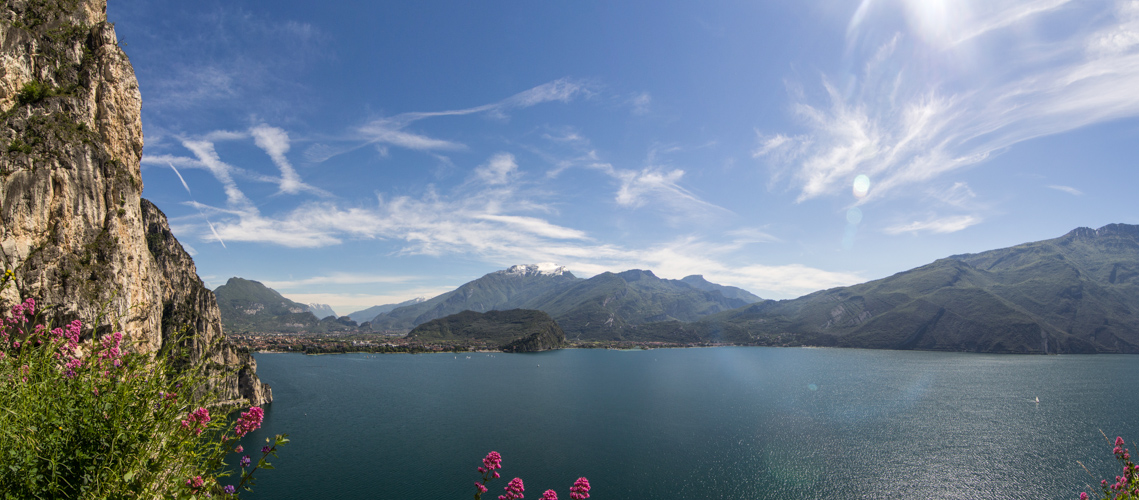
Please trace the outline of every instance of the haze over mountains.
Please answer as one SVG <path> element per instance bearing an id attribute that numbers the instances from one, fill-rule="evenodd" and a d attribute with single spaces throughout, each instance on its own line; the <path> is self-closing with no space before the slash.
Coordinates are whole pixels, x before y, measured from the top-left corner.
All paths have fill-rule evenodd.
<path id="1" fill-rule="evenodd" d="M 1139 352 L 1139 225 L 1112 224 L 1099 229 L 1079 228 L 1059 238 L 974 254 L 956 255 L 879 280 L 817 292 L 792 300 L 763 300 L 743 290 L 711 283 L 696 275 L 679 280 L 660 279 L 647 269 L 603 274 L 581 280 L 563 268 L 520 265 L 485 275 L 437 297 L 392 306 L 360 325 L 373 330 L 406 331 L 425 323 L 466 311 L 482 312 L 515 309 L 540 310 L 552 316 L 569 340 L 610 340 L 731 343 L 765 345 L 815 345 L 876 348 L 1022 353 Z M 267 288 L 269 304 L 245 304 L 221 311 L 241 309 L 245 323 L 265 310 L 295 325 L 315 323 L 315 317 Z M 229 291 L 219 287 L 219 304 Z M 340 326 L 357 322 L 341 317 Z"/>

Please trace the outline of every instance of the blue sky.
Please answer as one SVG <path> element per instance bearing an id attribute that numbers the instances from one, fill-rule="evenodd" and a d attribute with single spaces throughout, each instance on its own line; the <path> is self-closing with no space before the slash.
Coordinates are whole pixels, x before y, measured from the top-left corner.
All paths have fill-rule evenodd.
<path id="1" fill-rule="evenodd" d="M 145 196 L 167 213 L 174 233 L 195 258 L 200 276 L 213 288 L 233 275 L 264 282 L 296 301 L 331 304 L 338 313 L 435 294 L 512 264 L 552 261 L 581 276 L 641 267 L 669 279 L 694 274 L 777 299 L 884 277 L 940 258 L 1059 236 L 1076 227 L 1139 222 L 1135 195 L 1139 168 L 1139 0 L 848 0 L 741 2 L 303 2 L 111 0 L 107 13 L 138 75 L 143 102 Z"/>

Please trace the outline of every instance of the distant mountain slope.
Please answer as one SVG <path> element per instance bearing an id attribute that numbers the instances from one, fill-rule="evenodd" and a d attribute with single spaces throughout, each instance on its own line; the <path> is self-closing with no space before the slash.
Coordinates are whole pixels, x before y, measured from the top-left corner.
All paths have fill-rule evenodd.
<path id="1" fill-rule="evenodd" d="M 389 304 L 373 306 L 363 310 L 353 312 L 347 315 L 353 320 L 359 323 L 368 322 L 372 320 L 378 315 L 389 312 L 397 308 L 417 304 L 426 300 L 421 297 L 412 299 L 396 304 Z"/>
<path id="2" fill-rule="evenodd" d="M 329 316 L 338 316 L 335 312 L 329 305 L 325 304 L 311 303 L 307 305 L 309 309 L 316 317 L 321 319 L 325 318 Z"/>
<path id="3" fill-rule="evenodd" d="M 659 279 L 651 271 L 633 270 L 617 273 L 603 273 L 588 279 L 577 278 L 562 268 L 542 270 L 533 264 L 494 272 L 467 283 L 455 290 L 415 305 L 397 308 L 372 320 L 372 329 L 410 329 L 422 323 L 467 310 L 481 312 L 519 308 L 544 311 L 554 317 L 571 339 L 624 339 L 626 329 L 648 322 L 673 320 L 694 321 L 704 316 L 743 306 L 749 303 L 750 299 L 725 297 L 724 292 L 737 296 L 758 298 L 743 290 L 710 283 L 698 276 L 691 276 L 682 280 Z"/>
<path id="4" fill-rule="evenodd" d="M 563 289 L 581 280 L 563 268 L 552 270 L 541 270 L 535 265 L 516 265 L 506 270 L 493 272 L 465 284 L 454 290 L 417 304 L 401 307 L 380 315 L 371 320 L 373 330 L 393 329 L 409 329 L 431 320 L 468 310 L 478 312 L 519 308 L 534 297 Z"/>
<path id="5" fill-rule="evenodd" d="M 747 291 L 737 287 L 721 285 L 709 282 L 701 275 L 691 275 L 679 280 L 697 289 L 707 291 L 718 291 L 725 297 L 731 299 L 739 299 L 749 303 L 754 303 L 763 300 L 759 297 Z"/>
<path id="6" fill-rule="evenodd" d="M 958 255 L 869 283 L 821 291 L 793 300 L 763 302 L 711 316 L 693 325 L 653 325 L 649 330 L 670 330 L 675 333 L 728 341 L 776 344 L 791 342 L 871 348 L 953 350 L 985 352 L 1041 353 L 1118 352 L 1139 353 L 1139 226 L 1113 224 L 1096 230 L 1081 228 L 1055 239 L 974 254 Z"/>
<path id="7" fill-rule="evenodd" d="M 318 327 L 319 321 L 312 313 L 307 305 L 291 301 L 259 282 L 235 277 L 229 279 L 226 284 L 214 290 L 220 311 L 223 325 L 227 332 L 247 332 L 251 331 L 276 332 L 311 331 Z"/>
<path id="8" fill-rule="evenodd" d="M 725 297 L 718 290 L 710 291 L 701 290 L 683 281 L 660 279 L 648 270 L 630 270 L 620 273 L 603 273 L 586 280 L 582 280 L 563 290 L 552 291 L 523 304 L 522 307 L 537 309 L 550 313 L 572 339 L 619 340 L 635 336 L 637 325 L 662 321 L 692 322 L 706 316 L 746 305 L 746 300 Z"/>
<path id="9" fill-rule="evenodd" d="M 514 309 L 503 311 L 490 311 L 483 313 L 468 310 L 424 323 L 418 326 L 408 334 L 408 338 L 424 341 L 482 341 L 512 352 L 533 352 L 561 347 L 565 342 L 564 332 L 548 314 L 537 310 Z"/>

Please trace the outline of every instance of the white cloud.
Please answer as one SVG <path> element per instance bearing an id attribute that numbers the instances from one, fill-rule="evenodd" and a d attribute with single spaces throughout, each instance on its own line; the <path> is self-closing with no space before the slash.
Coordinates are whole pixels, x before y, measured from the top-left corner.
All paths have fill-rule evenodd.
<path id="1" fill-rule="evenodd" d="M 435 138 L 404 130 L 412 123 L 429 118 L 480 114 L 484 113 L 495 117 L 504 118 L 509 110 L 529 107 L 548 102 L 568 102 L 580 95 L 589 96 L 592 92 L 587 84 L 564 78 L 534 87 L 497 102 L 463 109 L 428 112 L 408 112 L 389 117 L 376 119 L 356 129 L 356 133 L 364 138 L 364 144 L 356 144 L 338 148 L 323 144 L 313 146 L 304 154 L 308 160 L 316 162 L 324 161 L 334 156 L 357 149 L 363 145 L 380 143 L 419 151 L 458 150 L 466 149 L 466 144 Z"/>
<path id="2" fill-rule="evenodd" d="M 629 101 L 634 115 L 647 115 L 650 111 L 652 100 L 651 95 L 647 92 L 642 92 L 633 96 Z"/>
<path id="3" fill-rule="evenodd" d="M 290 149 L 290 143 L 287 133 L 282 129 L 262 124 L 250 129 L 256 145 L 267 153 L 281 171 L 280 190 L 285 193 L 295 194 L 302 190 L 304 184 L 285 155 Z"/>
<path id="4" fill-rule="evenodd" d="M 1048 188 L 1064 192 L 1072 195 L 1079 196 L 1083 195 L 1083 192 L 1073 187 L 1060 185 L 1049 185 Z"/>
<path id="5" fill-rule="evenodd" d="M 497 153 L 489 159 L 487 163 L 479 167 L 475 170 L 475 174 L 479 179 L 488 184 L 506 184 L 512 175 L 517 172 L 518 166 L 513 155 L 509 153 Z"/>
<path id="6" fill-rule="evenodd" d="M 1038 24 L 1081 12 L 1064 9 L 1069 0 L 1010 2 L 902 0 L 910 24 L 898 33 L 889 24 L 892 3 L 864 0 L 848 28 L 848 55 L 867 55 L 851 62 L 862 71 L 840 90 L 829 78 L 823 78 L 824 101 L 798 95 L 793 109 L 807 129 L 800 137 L 787 134 L 761 135 L 755 155 L 773 164 L 776 178 L 786 171 L 801 200 L 846 192 L 855 175 L 868 175 L 873 182 L 868 199 L 885 196 L 902 186 L 925 183 L 945 173 L 978 164 L 1005 149 L 1032 138 L 1061 133 L 1092 124 L 1139 115 L 1139 50 L 1139 9 L 1133 0 L 1116 1 L 1115 15 L 1073 20 L 1077 31 L 1036 30 Z M 875 44 L 862 51 L 861 43 Z"/>
<path id="7" fill-rule="evenodd" d="M 950 233 L 960 231 L 979 223 L 983 220 L 977 216 L 967 215 L 961 215 L 939 218 L 931 218 L 924 221 L 915 221 L 908 223 L 899 224 L 887 227 L 883 231 L 888 234 L 915 233 L 921 232 L 938 233 Z"/>
<path id="8" fill-rule="evenodd" d="M 316 276 L 304 279 L 276 281 L 261 281 L 267 286 L 279 290 L 301 289 L 317 285 L 348 285 L 371 284 L 395 284 L 411 282 L 418 278 L 411 276 L 372 275 L 357 273 L 334 273 L 326 276 Z"/>

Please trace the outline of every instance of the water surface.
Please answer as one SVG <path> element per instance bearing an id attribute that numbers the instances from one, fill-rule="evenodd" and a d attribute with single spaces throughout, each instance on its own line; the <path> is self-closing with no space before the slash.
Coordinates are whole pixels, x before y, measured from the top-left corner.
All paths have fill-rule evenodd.
<path id="1" fill-rule="evenodd" d="M 1075 498 L 1092 480 L 1075 461 L 1080 460 L 1102 478 L 1116 476 L 1115 463 L 1099 431 L 1139 440 L 1139 392 L 1129 388 L 1139 357 L 1120 355 L 1018 356 L 866 350 L 730 347 L 641 351 L 569 350 L 532 354 L 327 355 L 257 354 L 259 375 L 273 387 L 275 402 L 268 407 L 264 429 L 250 436 L 256 439 L 286 431 L 291 437 L 273 471 L 262 472 L 253 498 L 426 499 L 471 498 L 481 458 L 492 449 L 503 454 L 503 478 L 491 484 L 486 498 L 496 498 L 510 477 L 522 477 L 530 499 L 553 487 L 563 499 L 577 476 L 590 478 L 593 499 L 996 498 Z"/>

